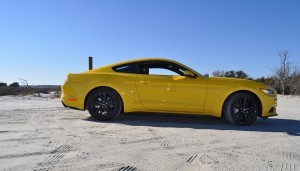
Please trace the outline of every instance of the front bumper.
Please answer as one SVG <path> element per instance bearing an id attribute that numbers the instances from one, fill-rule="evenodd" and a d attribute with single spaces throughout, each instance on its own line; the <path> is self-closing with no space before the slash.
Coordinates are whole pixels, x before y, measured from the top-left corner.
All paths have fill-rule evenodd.
<path id="1" fill-rule="evenodd" d="M 277 104 L 277 94 L 273 97 L 269 96 L 265 96 L 265 97 L 262 102 L 263 106 L 263 110 L 262 115 L 263 118 L 266 117 L 278 116 L 278 114 L 276 110 Z"/>
<path id="2" fill-rule="evenodd" d="M 273 113 L 269 113 L 265 116 L 262 117 L 269 117 L 278 116 L 278 113 L 274 112 Z"/>

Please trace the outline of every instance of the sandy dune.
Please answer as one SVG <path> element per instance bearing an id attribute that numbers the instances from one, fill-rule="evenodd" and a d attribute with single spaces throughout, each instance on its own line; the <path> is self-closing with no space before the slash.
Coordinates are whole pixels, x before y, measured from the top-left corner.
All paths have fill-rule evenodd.
<path id="1" fill-rule="evenodd" d="M 278 117 L 265 120 L 259 119 L 254 125 L 246 127 L 228 125 L 221 119 L 206 117 L 175 115 L 131 114 L 122 115 L 114 121 L 103 123 L 94 120 L 87 112 L 71 110 L 63 108 L 59 99 L 38 98 L 29 96 L 25 97 L 17 97 L 8 96 L 0 98 L 0 170 L 118 170 L 122 171 L 145 170 L 185 170 L 272 170 L 295 171 L 300 170 L 300 97 L 279 96 Z"/>

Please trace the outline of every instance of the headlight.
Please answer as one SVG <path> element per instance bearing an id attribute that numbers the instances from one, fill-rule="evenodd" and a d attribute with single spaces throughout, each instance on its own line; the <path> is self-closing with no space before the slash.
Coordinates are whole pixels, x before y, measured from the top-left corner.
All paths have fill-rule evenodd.
<path id="1" fill-rule="evenodd" d="M 274 90 L 268 89 L 259 89 L 264 93 L 268 95 L 273 96 L 274 96 Z"/>

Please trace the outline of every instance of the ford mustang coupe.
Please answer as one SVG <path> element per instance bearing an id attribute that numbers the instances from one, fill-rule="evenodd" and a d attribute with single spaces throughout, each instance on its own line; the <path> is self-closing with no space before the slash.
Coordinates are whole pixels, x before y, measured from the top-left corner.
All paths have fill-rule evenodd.
<path id="1" fill-rule="evenodd" d="M 67 79 L 62 87 L 62 102 L 65 107 L 82 110 L 88 110 L 91 116 L 101 121 L 106 121 L 117 117 L 120 113 L 135 112 L 168 113 L 207 115 L 218 117 L 223 117 L 230 123 L 240 125 L 251 125 L 258 117 L 265 118 L 277 115 L 276 111 L 277 101 L 277 94 L 274 89 L 264 84 L 250 80 L 219 77 L 204 77 L 192 69 L 184 65 L 172 60 L 156 58 L 147 58 L 122 62 L 98 68 L 81 73 L 75 74 L 68 74 Z"/>

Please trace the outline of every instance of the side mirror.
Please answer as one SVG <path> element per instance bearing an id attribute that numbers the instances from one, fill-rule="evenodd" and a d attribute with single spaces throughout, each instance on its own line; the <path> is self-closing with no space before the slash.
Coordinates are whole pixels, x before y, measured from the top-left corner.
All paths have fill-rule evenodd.
<path id="1" fill-rule="evenodd" d="M 184 76 L 191 78 L 195 78 L 195 74 L 192 72 L 188 70 L 185 70 L 184 72 Z"/>

